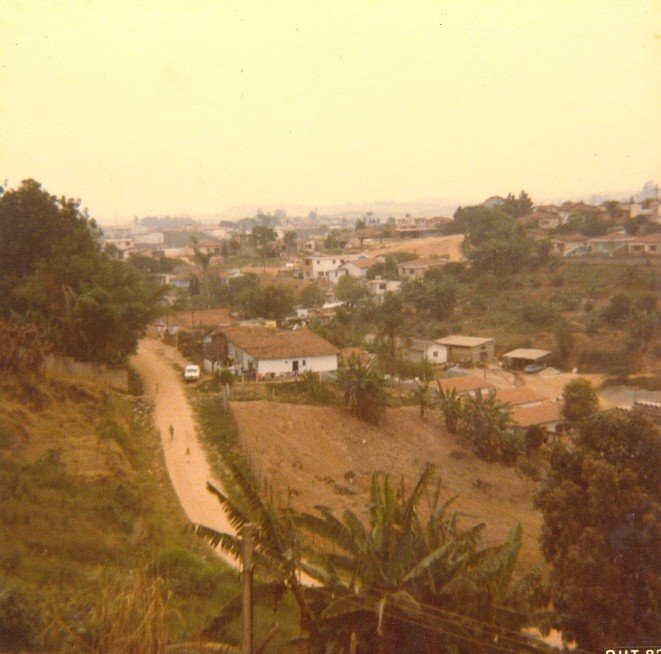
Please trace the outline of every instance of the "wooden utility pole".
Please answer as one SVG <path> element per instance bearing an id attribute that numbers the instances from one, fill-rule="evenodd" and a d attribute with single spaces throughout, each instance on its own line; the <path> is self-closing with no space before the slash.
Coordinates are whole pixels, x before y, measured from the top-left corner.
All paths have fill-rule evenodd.
<path id="1" fill-rule="evenodd" d="M 242 550 L 242 570 L 241 574 L 242 588 L 242 629 L 241 654 L 253 654 L 253 567 L 253 556 L 255 529 L 254 525 L 247 523 L 241 528 Z"/>

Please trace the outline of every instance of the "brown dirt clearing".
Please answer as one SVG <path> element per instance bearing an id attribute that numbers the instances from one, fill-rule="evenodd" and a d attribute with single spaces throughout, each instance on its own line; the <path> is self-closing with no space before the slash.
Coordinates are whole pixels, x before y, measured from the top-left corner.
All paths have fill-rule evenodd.
<path id="1" fill-rule="evenodd" d="M 531 508 L 537 484 L 526 478 L 519 477 L 513 468 L 481 461 L 458 443 L 456 437 L 446 432 L 438 415 L 430 416 L 426 423 L 420 419 L 417 406 L 389 409 L 382 425 L 374 426 L 363 423 L 341 408 L 296 405 L 262 401 L 230 403 L 244 447 L 263 485 L 265 480 L 272 486 L 275 503 L 285 505 L 290 491 L 292 506 L 312 512 L 315 505 L 330 506 L 339 514 L 346 506 L 365 517 L 371 471 L 388 472 L 397 484 L 402 475 L 409 491 L 428 462 L 434 464 L 443 484 L 444 498 L 459 494 L 454 507 L 468 515 L 465 525 L 487 522 L 486 538 L 491 544 L 502 540 L 516 521 L 521 522 L 525 534 L 520 563 L 524 570 L 541 559 L 537 542 L 542 516 Z"/>
<path id="2" fill-rule="evenodd" d="M 424 258 L 436 256 L 444 256 L 448 257 L 450 261 L 463 261 L 465 258 L 461 249 L 461 245 L 464 239 L 462 234 L 444 236 L 402 240 L 396 243 L 374 249 L 369 249 L 369 254 L 373 256 L 384 255 L 396 252 L 411 252 L 417 254 L 419 258 Z"/>

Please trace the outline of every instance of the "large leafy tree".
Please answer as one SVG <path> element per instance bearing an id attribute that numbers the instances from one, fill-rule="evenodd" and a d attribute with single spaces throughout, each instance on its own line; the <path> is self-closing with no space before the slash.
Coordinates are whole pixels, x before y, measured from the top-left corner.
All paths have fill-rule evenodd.
<path id="1" fill-rule="evenodd" d="M 25 180 L 18 189 L 6 192 L 0 199 L 0 316 L 18 315 L 37 326 L 58 352 L 84 360 L 119 363 L 132 353 L 148 321 L 156 312 L 159 293 L 151 288 L 139 271 L 120 262 L 110 260 L 99 250 L 97 225 L 79 210 L 79 201 L 51 196 L 35 180 Z"/>
<path id="2" fill-rule="evenodd" d="M 479 273 L 512 274 L 543 260 L 542 252 L 535 248 L 534 242 L 527 238 L 522 228 L 515 223 L 513 217 L 505 211 L 494 208 L 479 206 L 457 208 L 454 218 L 457 227 L 466 234 L 464 247 L 475 271 Z"/>
<path id="3" fill-rule="evenodd" d="M 599 401 L 596 391 L 590 381 L 584 378 L 579 378 L 571 381 L 563 387 L 563 407 L 562 412 L 564 417 L 570 424 L 575 425 L 597 411 L 599 408 Z"/>
<path id="4" fill-rule="evenodd" d="M 409 284 L 406 289 L 406 297 L 413 302 L 417 309 L 426 313 L 438 320 L 445 320 L 451 316 L 457 301 L 458 288 L 456 280 L 449 275 L 443 276 L 428 276 L 421 280 L 417 280 Z"/>
<path id="5" fill-rule="evenodd" d="M 318 307 L 323 305 L 326 300 L 327 293 L 325 288 L 319 283 L 315 282 L 311 282 L 302 289 L 300 293 L 300 302 L 306 307 Z"/>
<path id="6" fill-rule="evenodd" d="M 661 509 L 658 472 L 661 467 L 661 443 L 658 429 L 643 417 L 616 410 L 591 415 L 581 423 L 571 448 L 557 443 L 552 452 L 548 481 L 535 499 L 544 516 L 541 538 L 543 554 L 551 565 L 550 590 L 555 612 L 555 623 L 566 639 L 577 641 L 580 647 L 597 652 L 614 643 L 651 643 L 661 641 L 661 582 L 658 576 L 659 516 Z"/>
<path id="7" fill-rule="evenodd" d="M 248 287 L 241 295 L 240 301 L 243 311 L 247 317 L 259 317 L 276 320 L 277 324 L 281 325 L 285 318 L 293 312 L 295 301 L 295 296 L 291 289 L 284 286 L 279 286 L 271 285 L 264 287 L 260 285 Z"/>
<path id="8" fill-rule="evenodd" d="M 351 306 L 354 306 L 369 295 L 369 292 L 365 286 L 356 278 L 349 275 L 344 275 L 339 280 L 335 290 L 336 299 L 347 303 Z"/>

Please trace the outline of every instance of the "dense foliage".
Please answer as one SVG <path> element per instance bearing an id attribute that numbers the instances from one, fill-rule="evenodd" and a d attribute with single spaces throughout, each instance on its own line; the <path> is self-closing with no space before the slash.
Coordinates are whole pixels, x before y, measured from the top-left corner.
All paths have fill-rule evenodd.
<path id="1" fill-rule="evenodd" d="M 532 574 L 515 581 L 513 572 L 521 543 L 522 529 L 516 524 L 503 544 L 487 547 L 482 536 L 484 525 L 462 526 L 451 506 L 453 498 L 440 502 L 440 481 L 428 496 L 434 469 L 427 467 L 409 494 L 403 486 L 393 485 L 387 476 L 372 475 L 367 525 L 348 508 L 338 519 L 328 507 L 319 507 L 319 514 L 300 514 L 292 509 L 276 510 L 262 499 L 244 461 L 224 451 L 223 459 L 230 476 L 228 487 L 235 489 L 227 494 L 209 485 L 237 530 L 249 522 L 256 527 L 255 569 L 268 581 L 255 585 L 257 602 L 278 603 L 285 592 L 291 594 L 299 609 L 301 631 L 300 650 L 311 653 L 336 652 L 340 654 L 390 652 L 429 653 L 443 651 L 464 654 L 480 651 L 490 654 L 501 651 L 502 643 L 523 652 L 544 652 L 544 647 L 518 632 L 521 627 L 536 623 L 537 607 L 544 603 L 544 594 L 539 592 L 539 576 Z M 226 604 L 203 632 L 206 637 L 222 641 L 231 623 L 240 615 L 241 602 L 239 597 Z M 237 537 L 196 524 L 195 531 L 212 544 L 236 556 L 242 544 Z M 301 585 L 301 573 L 316 581 L 315 585 Z M 427 510 L 419 508 L 424 498 L 430 500 Z"/>
<path id="2" fill-rule="evenodd" d="M 567 639 L 575 639 L 582 648 L 597 652 L 614 643 L 652 643 L 661 640 L 661 586 L 658 575 L 659 517 L 661 496 L 658 483 L 658 472 L 661 467 L 661 443 L 658 430 L 642 417 L 617 410 L 592 415 L 581 423 L 572 448 L 557 444 L 552 452 L 550 475 L 536 502 L 544 515 L 541 540 L 542 550 L 551 567 L 550 582 L 556 625 Z"/>
<path id="3" fill-rule="evenodd" d="M 5 192 L 0 199 L 0 316 L 6 319 L 17 315 L 36 326 L 57 352 L 82 360 L 119 363 L 132 353 L 149 319 L 155 315 L 158 293 L 151 288 L 138 270 L 108 258 L 99 250 L 97 225 L 80 211 L 78 201 L 50 196 L 35 180 L 25 180 L 18 189 Z"/>
<path id="4" fill-rule="evenodd" d="M 365 365 L 356 358 L 351 358 L 347 366 L 339 370 L 338 377 L 346 405 L 352 413 L 369 422 L 378 422 L 383 414 L 386 403 L 385 388 L 385 379 L 378 369 L 370 365 Z"/>

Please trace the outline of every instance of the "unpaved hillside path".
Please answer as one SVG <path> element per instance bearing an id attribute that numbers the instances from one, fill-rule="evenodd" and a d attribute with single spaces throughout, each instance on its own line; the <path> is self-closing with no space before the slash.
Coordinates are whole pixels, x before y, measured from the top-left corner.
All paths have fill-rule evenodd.
<path id="1" fill-rule="evenodd" d="M 160 434 L 167 470 L 176 494 L 187 516 L 192 522 L 201 524 L 222 532 L 235 533 L 216 498 L 205 489 L 208 480 L 222 490 L 222 484 L 213 478 L 204 450 L 197 437 L 194 415 L 183 388 L 179 373 L 173 367 L 174 362 L 184 366 L 186 362 L 174 348 L 151 338 L 146 338 L 140 342 L 137 354 L 133 357 L 131 363 L 143 380 L 145 396 L 154 402 L 154 423 Z M 237 565 L 234 560 L 225 556 L 217 549 L 218 554 L 232 565 Z M 169 432 L 170 424 L 175 428 L 173 438 Z"/>

